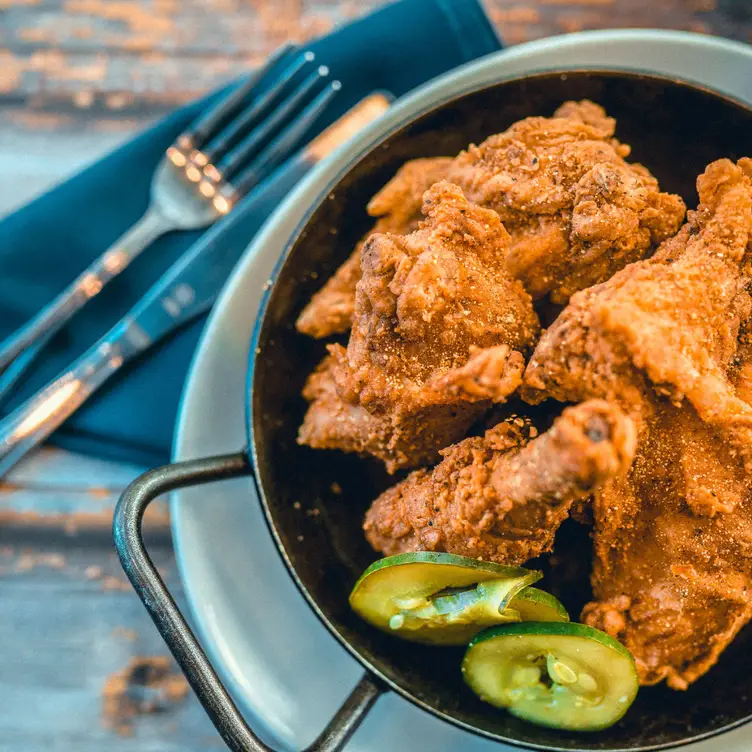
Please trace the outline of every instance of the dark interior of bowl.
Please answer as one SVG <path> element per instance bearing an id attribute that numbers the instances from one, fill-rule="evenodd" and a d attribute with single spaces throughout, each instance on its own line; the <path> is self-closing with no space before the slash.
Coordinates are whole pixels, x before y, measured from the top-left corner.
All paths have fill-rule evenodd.
<path id="1" fill-rule="evenodd" d="M 611 729 L 591 735 L 557 732 L 529 725 L 481 702 L 464 686 L 459 669 L 462 650 L 417 647 L 378 632 L 353 615 L 346 599 L 358 575 L 375 557 L 360 531 L 364 512 L 376 495 L 392 482 L 377 462 L 335 452 L 315 451 L 296 445 L 296 434 L 306 406 L 300 394 L 305 378 L 325 353 L 324 344 L 297 334 L 293 323 L 305 303 L 349 252 L 372 223 L 364 210 L 369 199 L 408 158 L 455 154 L 471 142 L 477 142 L 528 115 L 550 115 L 563 100 L 589 98 L 603 105 L 617 120 L 617 136 L 634 147 L 630 159 L 646 164 L 659 179 L 663 190 L 680 193 L 691 207 L 696 205 L 695 178 L 710 161 L 724 156 L 735 159 L 752 153 L 752 111 L 713 94 L 668 80 L 626 74 L 583 72 L 543 75 L 497 84 L 451 101 L 399 129 L 359 161 L 327 194 L 291 247 L 268 300 L 253 371 L 252 430 L 262 493 L 273 528 L 302 588 L 330 628 L 371 666 L 405 695 L 452 721 L 504 741 L 546 749 L 587 750 L 642 749 L 674 744 L 737 724 L 752 713 L 752 675 L 749 668 L 750 630 L 742 633 L 709 674 L 683 693 L 661 687 L 643 688 L 624 720 Z M 557 562 L 541 585 L 560 595 L 575 619 L 588 595 L 588 531 L 571 522 L 563 528 L 557 540 Z"/>

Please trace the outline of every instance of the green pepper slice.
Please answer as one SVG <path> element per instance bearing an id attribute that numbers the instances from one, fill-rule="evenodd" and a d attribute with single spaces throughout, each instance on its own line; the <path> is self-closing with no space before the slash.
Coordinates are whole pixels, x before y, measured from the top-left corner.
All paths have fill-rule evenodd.
<path id="1" fill-rule="evenodd" d="M 639 684 L 633 656 L 621 644 L 603 632 L 581 624 L 558 622 L 522 622 L 487 629 L 476 636 L 469 645 L 462 668 L 465 681 L 481 699 L 532 723 L 553 728 L 581 731 L 601 730 L 614 724 L 624 715 L 636 696 Z"/>
<path id="2" fill-rule="evenodd" d="M 350 596 L 350 606 L 363 618 L 380 629 L 410 641 L 444 645 L 464 645 L 483 628 L 508 621 L 515 616 L 504 613 L 511 601 L 525 588 L 542 577 L 541 573 L 518 567 L 509 567 L 446 553 L 416 552 L 387 557 L 374 563 L 361 575 Z"/>

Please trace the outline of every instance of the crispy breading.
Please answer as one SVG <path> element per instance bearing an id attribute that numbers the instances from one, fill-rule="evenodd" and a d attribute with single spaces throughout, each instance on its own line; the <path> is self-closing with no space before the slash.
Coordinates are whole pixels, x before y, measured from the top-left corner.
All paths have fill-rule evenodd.
<path id="1" fill-rule="evenodd" d="M 355 301 L 355 287 L 361 275 L 360 266 L 361 251 L 368 238 L 375 233 L 387 233 L 406 234 L 416 229 L 422 218 L 423 193 L 435 183 L 444 178 L 451 159 L 447 157 L 437 157 L 411 160 L 401 167 L 396 174 L 370 201 L 367 208 L 370 216 L 378 218 L 371 230 L 359 241 L 352 253 L 336 272 L 312 298 L 299 316 L 295 326 L 300 332 L 316 338 L 323 338 L 348 331 L 351 325 Z"/>
<path id="2" fill-rule="evenodd" d="M 556 531 L 576 501 L 588 498 L 604 481 L 627 471 L 635 451 L 634 426 L 619 408 L 603 401 L 593 400 L 565 410 L 549 431 L 535 438 L 535 428 L 521 418 L 513 418 L 487 431 L 483 437 L 469 438 L 442 451 L 443 460 L 433 471 L 419 470 L 380 496 L 372 505 L 363 524 L 367 539 L 376 550 L 387 555 L 416 550 L 443 551 L 506 564 L 520 564 L 551 549 Z"/>
<path id="3" fill-rule="evenodd" d="M 419 229 L 407 235 L 377 234 L 370 238 L 362 253 L 363 278 L 358 283 L 354 326 L 346 352 L 341 346 L 329 347 L 334 360 L 315 376 L 317 384 L 327 374 L 335 383 L 327 389 L 306 389 L 312 410 L 301 429 L 300 442 L 314 446 L 372 453 L 383 460 L 390 471 L 437 460 L 439 450 L 463 437 L 470 425 L 494 403 L 503 402 L 519 385 L 524 365 L 522 353 L 531 349 L 540 331 L 529 294 L 504 271 L 504 248 L 509 239 L 496 214 L 469 203 L 458 187 L 441 181 L 425 194 L 424 211 L 426 219 Z M 343 422 L 342 414 L 352 415 L 352 405 L 366 411 L 374 420 L 351 421 Z M 344 435 L 346 424 L 358 437 Z M 327 411 L 332 417 L 328 427 L 325 418 Z M 335 404 L 338 399 L 351 407 Z"/>
<path id="4" fill-rule="evenodd" d="M 421 192 L 443 177 L 460 186 L 471 201 L 498 212 L 511 238 L 506 267 L 536 299 L 549 294 L 554 302 L 565 303 L 574 292 L 605 280 L 629 263 L 649 255 L 659 243 L 676 232 L 684 216 L 685 206 L 678 196 L 661 192 L 656 179 L 641 165 L 626 162 L 630 147 L 614 139 L 615 123 L 600 106 L 586 100 L 564 103 L 551 118 L 531 116 L 459 154 L 455 159 L 427 159 L 410 161 L 372 201 L 368 212 L 382 217 L 372 232 L 409 232 L 418 223 Z M 318 338 L 346 331 L 351 321 L 359 269 L 356 259 L 363 247 L 362 241 L 348 260 L 310 301 L 297 323 L 300 330 Z"/>
<path id="5" fill-rule="evenodd" d="M 749 385 L 750 256 L 752 252 L 752 186 L 749 160 L 718 160 L 698 180 L 700 206 L 676 236 L 666 241 L 652 259 L 631 264 L 606 282 L 575 295 L 539 343 L 527 367 L 522 394 L 533 403 L 549 397 L 564 401 L 601 397 L 621 405 L 634 421 L 639 435 L 636 459 L 629 473 L 604 485 L 596 494 L 593 507 L 595 563 L 592 578 L 594 601 L 585 608 L 582 619 L 620 639 L 634 653 L 642 684 L 664 681 L 681 690 L 708 670 L 732 638 L 752 615 L 752 501 L 750 475 L 752 410 Z"/>

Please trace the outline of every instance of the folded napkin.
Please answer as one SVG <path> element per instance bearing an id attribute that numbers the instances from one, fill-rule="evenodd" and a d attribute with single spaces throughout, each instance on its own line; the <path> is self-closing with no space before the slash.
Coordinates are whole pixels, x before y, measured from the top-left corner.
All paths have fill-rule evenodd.
<path id="1" fill-rule="evenodd" d="M 4 338 L 49 302 L 145 211 L 153 168 L 173 139 L 220 94 L 215 94 L 179 110 L 90 167 L 0 222 L 0 339 Z M 401 0 L 307 45 L 344 85 L 341 93 L 316 127 L 320 131 L 373 90 L 388 90 L 397 97 L 447 70 L 500 48 L 500 43 L 478 0 Z M 127 368 L 68 421 L 51 439 L 55 444 L 97 456 L 151 465 L 168 461 L 179 400 L 188 367 L 204 323 L 203 318 L 177 332 Z M 46 383 L 109 329 L 146 291 L 175 259 L 199 236 L 200 232 L 181 232 L 162 237 L 77 315 L 63 334 L 47 347 L 9 408 Z M 265 218 L 251 216 L 246 221 L 249 242 Z"/>

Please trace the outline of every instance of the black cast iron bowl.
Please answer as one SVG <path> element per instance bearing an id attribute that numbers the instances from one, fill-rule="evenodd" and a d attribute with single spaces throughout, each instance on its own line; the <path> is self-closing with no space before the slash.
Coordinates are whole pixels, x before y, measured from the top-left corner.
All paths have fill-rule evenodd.
<path id="1" fill-rule="evenodd" d="M 348 595 L 359 574 L 375 557 L 362 536 L 361 523 L 366 507 L 392 480 L 376 462 L 334 452 L 318 452 L 296 445 L 296 434 L 306 406 L 300 395 L 304 379 L 324 354 L 323 345 L 298 334 L 293 323 L 307 300 L 348 254 L 373 221 L 364 212 L 369 199 L 407 159 L 452 154 L 530 115 L 550 115 L 563 100 L 589 98 L 603 105 L 617 120 L 617 136 L 634 147 L 630 159 L 646 164 L 659 179 L 663 190 L 680 193 L 691 207 L 696 205 L 695 180 L 709 162 L 721 157 L 735 159 L 752 154 L 752 107 L 685 82 L 628 72 L 582 71 L 546 73 L 501 81 L 442 103 L 400 124 L 340 174 L 314 204 L 280 259 L 258 317 L 249 371 L 248 448 L 238 454 L 174 464 L 146 473 L 126 490 L 115 514 L 114 535 L 124 569 L 222 736 L 232 750 L 267 750 L 245 723 L 153 567 L 144 548 L 140 527 L 144 509 L 156 496 L 173 489 L 252 473 L 270 529 L 293 579 L 317 615 L 340 642 L 366 668 L 362 681 L 310 750 L 335 750 L 343 746 L 381 692 L 391 690 L 444 720 L 491 739 L 539 750 L 654 750 L 676 747 L 729 730 L 752 719 L 752 675 L 749 664 L 750 632 L 743 632 L 725 652 L 717 666 L 684 693 L 661 687 L 643 688 L 625 718 L 611 729 L 591 734 L 571 733 L 535 727 L 481 702 L 463 683 L 459 669 L 462 650 L 417 646 L 381 633 L 360 620 L 348 607 Z M 565 566 L 550 567 L 545 583 L 575 615 L 589 594 L 587 582 L 588 534 L 572 522 L 557 536 L 557 551 Z M 321 511 L 318 516 L 301 515 L 292 502 Z"/>

